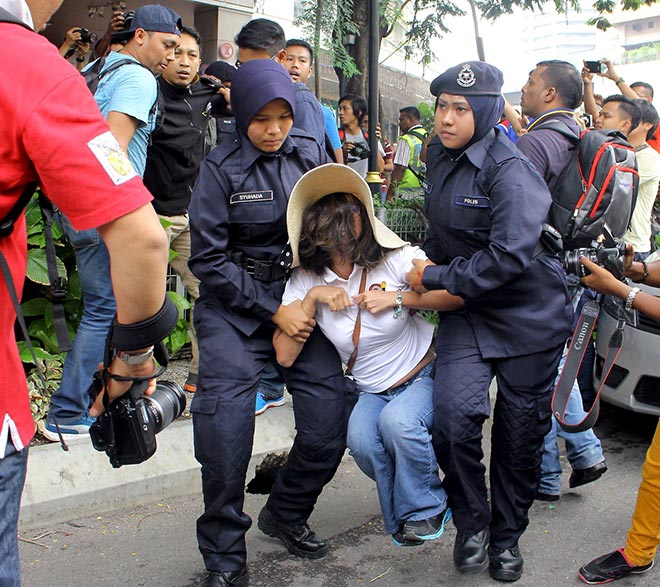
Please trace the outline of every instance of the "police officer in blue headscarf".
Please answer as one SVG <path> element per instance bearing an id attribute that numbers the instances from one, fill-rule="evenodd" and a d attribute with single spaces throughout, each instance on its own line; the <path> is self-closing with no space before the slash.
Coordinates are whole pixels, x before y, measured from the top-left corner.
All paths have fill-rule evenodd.
<path id="1" fill-rule="evenodd" d="M 246 473 L 251 454 L 255 417 L 255 396 L 264 365 L 275 357 L 271 338 L 277 325 L 293 337 L 310 336 L 295 364 L 283 374 L 293 398 L 297 434 L 287 460 L 257 521 L 260 530 L 283 541 L 291 553 L 306 558 L 321 558 L 329 549 L 308 527 L 307 520 L 324 485 L 331 480 L 345 450 L 347 416 L 343 373 L 338 353 L 321 332 L 299 316 L 280 306 L 290 258 L 285 214 L 291 189 L 303 173 L 330 160 L 321 146 L 308 134 L 291 128 L 295 117 L 294 87 L 283 65 L 269 60 L 256 60 L 246 63 L 233 75 L 232 102 L 238 132 L 211 152 L 202 165 L 190 206 L 191 232 L 190 268 L 200 280 L 200 294 L 194 317 L 200 352 L 198 388 L 192 403 L 195 455 L 201 466 L 205 510 L 197 522 L 197 539 L 208 572 L 203 587 L 248 585 L 245 536 L 252 520 L 243 510 Z"/>
<path id="2" fill-rule="evenodd" d="M 417 290 L 445 289 L 465 299 L 464 310 L 442 314 L 438 331 L 435 377 L 433 441 L 458 532 L 454 549 L 454 563 L 461 573 L 475 573 L 487 567 L 495 580 L 515 581 L 522 575 L 523 561 L 517 544 L 528 523 L 528 515 L 539 481 L 543 439 L 550 427 L 550 402 L 559 359 L 570 330 L 571 310 L 564 274 L 558 259 L 536 247 L 552 200 L 544 180 L 502 132 L 495 129 L 503 109 L 502 72 L 484 62 L 464 62 L 446 71 L 431 83 L 431 93 L 436 96 L 435 127 L 437 139 L 429 148 L 426 212 L 430 225 L 424 249 L 435 265 L 418 264 L 408 277 Z M 482 458 L 482 426 L 490 414 L 489 387 L 494 376 L 497 382 L 492 435 L 490 470 L 491 499 L 489 504 Z"/>

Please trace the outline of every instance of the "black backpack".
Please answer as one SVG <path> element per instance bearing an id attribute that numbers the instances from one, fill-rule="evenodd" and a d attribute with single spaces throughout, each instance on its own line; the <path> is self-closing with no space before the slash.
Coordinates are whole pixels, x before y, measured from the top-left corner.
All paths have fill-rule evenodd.
<path id="1" fill-rule="evenodd" d="M 151 70 L 143 64 L 133 59 L 123 59 L 115 62 L 104 70 L 103 69 L 106 62 L 106 57 L 101 57 L 95 61 L 81 73 L 90 92 L 95 95 L 101 80 L 113 72 L 126 65 L 138 65 L 151 73 Z M 164 100 L 161 94 L 160 88 L 157 83 L 157 97 L 149 112 L 150 117 L 155 116 L 155 126 L 152 133 L 159 129 L 162 125 L 164 114 Z"/>
<path id="2" fill-rule="evenodd" d="M 560 233 L 565 251 L 588 246 L 603 233 L 606 224 L 611 234 L 617 238 L 621 238 L 628 228 L 636 201 L 639 181 L 635 151 L 620 132 L 613 130 L 586 130 L 578 137 L 567 125 L 558 121 L 548 121 L 537 126 L 536 129 L 552 129 L 575 143 L 575 151 L 571 160 L 562 173 L 557 187 L 552 194 L 552 202 L 547 222 Z"/>

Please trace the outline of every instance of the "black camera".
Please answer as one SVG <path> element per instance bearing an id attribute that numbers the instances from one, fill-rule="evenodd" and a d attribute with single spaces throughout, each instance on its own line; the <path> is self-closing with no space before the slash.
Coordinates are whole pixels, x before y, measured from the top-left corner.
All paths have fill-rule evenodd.
<path id="1" fill-rule="evenodd" d="M 88 44 L 96 43 L 97 39 L 98 38 L 96 34 L 91 32 L 87 29 L 82 27 L 75 30 L 79 32 L 81 36 L 78 42 L 81 43 L 90 43 Z"/>
<path id="2" fill-rule="evenodd" d="M 624 265 L 624 260 L 626 252 L 626 247 L 625 243 L 614 238 L 605 225 L 603 232 L 604 238 L 602 242 L 594 242 L 592 248 L 581 248 L 564 252 L 563 263 L 565 271 L 569 274 L 576 275 L 581 278 L 590 274 L 589 270 L 580 262 L 579 257 L 584 256 L 594 263 L 604 267 L 618 279 L 625 280 Z"/>
<path id="3" fill-rule="evenodd" d="M 94 448 L 98 451 L 105 451 L 113 467 L 117 468 L 127 464 L 138 464 L 150 458 L 156 452 L 156 440 L 155 435 L 165 428 L 182 413 L 186 405 L 186 398 L 183 390 L 178 384 L 167 381 L 159 381 L 154 392 L 148 396 L 144 394 L 148 386 L 148 380 L 134 383 L 126 393 L 112 402 L 90 428 L 90 435 Z M 98 390 L 103 387 L 102 375 L 100 371 L 94 374 L 94 387 Z"/>
<path id="4" fill-rule="evenodd" d="M 357 160 L 365 159 L 369 156 L 370 150 L 368 144 L 364 143 L 355 143 L 348 153 Z"/>

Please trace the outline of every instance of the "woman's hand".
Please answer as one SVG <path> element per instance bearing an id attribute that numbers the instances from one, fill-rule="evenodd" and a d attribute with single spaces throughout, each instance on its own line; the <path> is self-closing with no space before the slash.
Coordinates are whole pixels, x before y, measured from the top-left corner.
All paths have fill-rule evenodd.
<path id="1" fill-rule="evenodd" d="M 611 273 L 606 269 L 594 263 L 584 256 L 582 256 L 579 261 L 592 273 L 581 279 L 582 283 L 594 290 L 604 294 L 617 296 L 625 300 L 630 289 L 626 284 L 620 281 Z"/>
<path id="2" fill-rule="evenodd" d="M 346 308 L 354 305 L 350 299 L 347 292 L 344 288 L 332 286 L 316 286 L 309 290 L 308 294 L 316 304 L 322 304 L 327 306 L 332 311 L 340 311 Z"/>
<path id="3" fill-rule="evenodd" d="M 275 314 L 273 315 L 272 320 L 282 331 L 296 342 L 303 343 L 307 340 L 313 329 L 316 324 L 315 320 L 309 317 L 306 312 L 302 309 L 302 304 L 298 302 L 287 306 L 281 305 Z"/>
<path id="4" fill-rule="evenodd" d="M 359 305 L 361 309 L 368 311 L 372 314 L 376 314 L 387 310 L 391 311 L 395 309 L 397 292 L 393 291 L 383 291 L 379 289 L 375 290 L 366 291 L 353 297 L 354 302 Z"/>

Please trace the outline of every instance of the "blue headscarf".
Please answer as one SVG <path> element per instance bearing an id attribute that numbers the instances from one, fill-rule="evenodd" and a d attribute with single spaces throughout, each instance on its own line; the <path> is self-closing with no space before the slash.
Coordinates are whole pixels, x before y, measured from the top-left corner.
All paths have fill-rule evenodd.
<path id="1" fill-rule="evenodd" d="M 295 98 L 293 82 L 281 63 L 266 59 L 259 59 L 244 63 L 233 75 L 231 90 L 231 106 L 239 129 L 246 133 L 249 125 L 256 114 L 265 106 L 273 100 L 282 99 L 289 103 L 295 120 Z"/>

